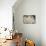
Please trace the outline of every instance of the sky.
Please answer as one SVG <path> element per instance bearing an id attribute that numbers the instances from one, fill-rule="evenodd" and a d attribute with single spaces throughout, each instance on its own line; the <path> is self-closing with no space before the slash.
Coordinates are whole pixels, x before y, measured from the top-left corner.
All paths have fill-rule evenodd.
<path id="1" fill-rule="evenodd" d="M 6 28 L 12 29 L 12 7 L 16 1 L 17 0 L 0 0 L 0 27 L 8 27 Z"/>

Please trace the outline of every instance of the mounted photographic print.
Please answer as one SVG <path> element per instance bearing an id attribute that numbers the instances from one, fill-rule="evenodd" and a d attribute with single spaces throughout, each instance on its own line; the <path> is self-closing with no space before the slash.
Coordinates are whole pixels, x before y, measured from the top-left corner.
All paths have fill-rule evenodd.
<path id="1" fill-rule="evenodd" d="M 36 16 L 34 15 L 24 15 L 23 18 L 23 23 L 26 24 L 35 24 L 36 22 Z"/>

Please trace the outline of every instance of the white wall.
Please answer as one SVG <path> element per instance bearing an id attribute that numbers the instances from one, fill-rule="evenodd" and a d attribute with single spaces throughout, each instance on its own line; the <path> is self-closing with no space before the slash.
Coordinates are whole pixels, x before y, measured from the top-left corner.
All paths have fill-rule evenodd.
<path id="1" fill-rule="evenodd" d="M 13 4 L 17 1 L 15 0 L 0 0 L 0 27 L 6 27 L 10 29 L 12 28 L 12 8 Z"/>
<path id="2" fill-rule="evenodd" d="M 46 46 L 46 0 L 42 0 L 41 4 L 42 2 L 41 8 L 42 6 L 41 11 L 42 14 L 41 15 L 41 36 L 42 40 L 41 38 L 42 42 L 42 46 Z"/>
<path id="3" fill-rule="evenodd" d="M 13 8 L 14 12 L 13 10 L 14 13 L 15 21 L 15 27 L 18 31 L 23 33 L 25 38 L 28 37 L 26 38 L 31 39 L 35 41 L 36 42 L 36 46 L 42 46 L 40 45 L 41 43 L 41 0 L 23 0 L 23 2 L 19 3 L 21 4 L 17 6 L 19 7 L 15 7 L 17 5 L 14 5 L 14 10 Z M 25 15 L 36 15 L 36 24 L 24 24 L 23 21 L 23 16 Z"/>
<path id="4" fill-rule="evenodd" d="M 16 3 L 13 7 L 13 11 L 14 15 L 15 19 L 14 17 L 15 21 L 14 24 L 15 22 L 15 27 L 18 31 L 23 33 L 25 38 L 28 37 L 26 38 L 31 39 L 35 41 L 36 45 L 36 46 L 46 46 L 46 28 L 45 30 L 46 24 L 46 12 L 45 14 L 46 10 L 46 1 L 44 0 L 24 0 L 19 4 Z M 23 24 L 23 15 L 32 15 L 32 14 L 36 15 L 36 24 Z M 20 2 L 19 0 L 18 2 Z M 16 6 L 17 4 L 17 8 Z M 28 34 L 28 35 L 27 36 L 27 34 Z M 41 44 L 42 44 L 43 45 L 41 45 Z"/>

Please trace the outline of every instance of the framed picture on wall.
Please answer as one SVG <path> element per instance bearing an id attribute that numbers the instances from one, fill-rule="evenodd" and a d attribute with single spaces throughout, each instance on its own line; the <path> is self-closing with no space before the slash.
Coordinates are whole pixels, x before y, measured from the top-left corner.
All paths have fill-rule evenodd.
<path id="1" fill-rule="evenodd" d="M 24 15 L 23 18 L 23 23 L 26 24 L 35 24 L 36 22 L 36 16 L 34 15 Z"/>

